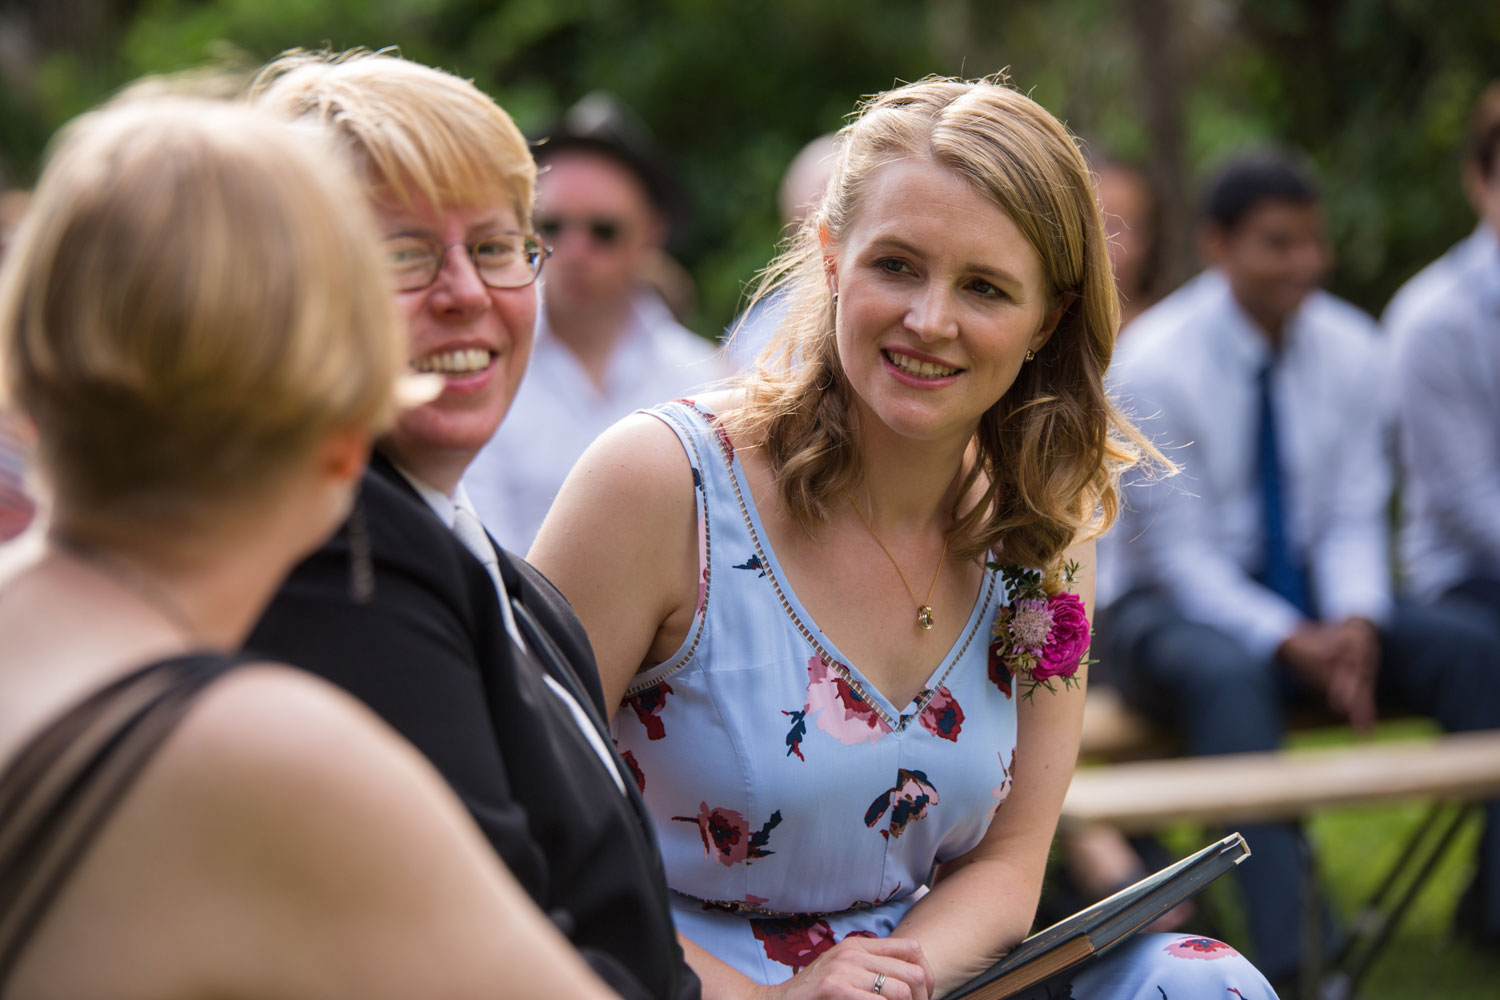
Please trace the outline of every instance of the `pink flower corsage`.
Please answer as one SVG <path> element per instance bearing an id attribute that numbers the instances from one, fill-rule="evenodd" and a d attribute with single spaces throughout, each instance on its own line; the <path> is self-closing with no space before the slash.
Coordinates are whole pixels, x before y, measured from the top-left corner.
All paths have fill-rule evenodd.
<path id="1" fill-rule="evenodd" d="M 1061 562 L 1046 574 L 1013 566 L 989 565 L 1000 572 L 1012 601 L 997 613 L 991 637 L 991 662 L 1003 664 L 1020 682 L 1025 700 L 1029 700 L 1039 685 L 1054 693 L 1053 679 L 1060 680 L 1065 688 L 1077 687 L 1079 667 L 1095 661 L 1085 659 L 1091 636 L 1090 624 L 1081 598 L 1070 590 L 1079 567 L 1075 561 Z"/>

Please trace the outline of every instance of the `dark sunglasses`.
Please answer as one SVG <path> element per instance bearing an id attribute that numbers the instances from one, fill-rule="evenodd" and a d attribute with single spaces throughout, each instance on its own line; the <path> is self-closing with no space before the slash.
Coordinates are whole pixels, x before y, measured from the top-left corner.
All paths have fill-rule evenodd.
<path id="1" fill-rule="evenodd" d="M 624 228 L 619 220 L 603 217 L 580 219 L 561 216 L 536 218 L 535 225 L 537 232 L 547 240 L 556 240 L 566 229 L 583 228 L 595 243 L 601 246 L 609 246 L 614 244 L 620 239 Z"/>

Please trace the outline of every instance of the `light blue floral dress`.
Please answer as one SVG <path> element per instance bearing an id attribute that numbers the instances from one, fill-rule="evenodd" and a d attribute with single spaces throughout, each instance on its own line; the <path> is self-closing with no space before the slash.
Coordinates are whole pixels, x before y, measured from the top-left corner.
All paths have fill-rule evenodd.
<path id="1" fill-rule="evenodd" d="M 680 932 L 753 980 L 767 985 L 784 981 L 846 936 L 887 936 L 925 891 L 933 866 L 975 848 L 1011 791 L 1018 720 L 1011 676 L 989 654 L 990 626 L 1007 599 L 999 573 L 987 570 L 959 638 L 913 702 L 893 706 L 824 635 L 785 582 L 728 435 L 712 414 L 683 399 L 649 410 L 676 431 L 692 467 L 698 511 L 701 577 L 694 626 L 676 655 L 635 679 L 616 718 L 613 734 L 656 823 Z M 1076 978 L 1073 996 L 1117 997 L 1210 996 L 1274 996 L 1258 972 L 1226 945 L 1177 935 L 1144 936 Z M 1089 979 L 1108 982 L 1108 992 L 1085 992 Z"/>

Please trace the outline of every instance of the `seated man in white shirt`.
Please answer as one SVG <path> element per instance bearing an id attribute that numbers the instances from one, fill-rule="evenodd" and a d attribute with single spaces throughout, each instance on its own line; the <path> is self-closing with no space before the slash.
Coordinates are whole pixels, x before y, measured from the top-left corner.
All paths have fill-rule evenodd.
<path id="1" fill-rule="evenodd" d="M 1177 724 L 1193 754 L 1262 751 L 1279 744 L 1285 705 L 1300 698 L 1323 701 L 1363 729 L 1374 722 L 1377 703 L 1397 703 L 1437 718 L 1450 730 L 1500 726 L 1500 635 L 1469 608 L 1396 603 L 1391 596 L 1386 509 L 1392 485 L 1380 404 L 1382 347 L 1367 315 L 1317 288 L 1331 262 L 1315 183 L 1293 160 L 1260 155 L 1230 162 L 1209 188 L 1203 236 L 1211 268 L 1137 319 L 1116 357 L 1117 396 L 1183 471 L 1179 477 L 1131 486 L 1124 499 L 1129 509 L 1109 538 L 1109 581 L 1115 588 L 1106 626 L 1115 670 L 1127 698 Z M 1293 976 L 1301 960 L 1301 843 L 1293 826 L 1277 825 L 1244 830 L 1255 853 L 1239 874 L 1258 965 L 1275 981 Z M 1490 806 L 1483 877 L 1500 877 L 1500 811 Z M 1489 884 L 1483 932 L 1500 935 L 1500 886 Z"/>
<path id="2" fill-rule="evenodd" d="M 1403 562 L 1410 588 L 1422 598 L 1447 596 L 1478 601 L 1500 622 L 1500 82 L 1498 78 L 1485 89 L 1473 114 L 1463 166 L 1464 187 L 1481 221 L 1472 234 L 1404 285 L 1383 317 L 1394 348 L 1395 409 L 1404 478 Z"/>
<path id="3" fill-rule="evenodd" d="M 584 450 L 604 429 L 633 411 L 675 398 L 726 375 L 713 345 L 680 325 L 645 278 L 663 250 L 676 201 L 663 166 L 638 125 L 605 95 L 595 95 L 580 101 L 534 151 L 540 167 L 535 220 L 538 234 L 554 251 L 541 284 L 541 303 L 531 361 L 506 420 L 469 467 L 463 482 L 483 522 L 505 549 L 527 552 L 562 482 Z"/>

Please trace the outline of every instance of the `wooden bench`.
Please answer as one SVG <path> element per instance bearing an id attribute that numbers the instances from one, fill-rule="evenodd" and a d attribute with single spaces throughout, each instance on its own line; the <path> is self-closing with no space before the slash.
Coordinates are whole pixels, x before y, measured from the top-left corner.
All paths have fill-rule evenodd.
<path id="1" fill-rule="evenodd" d="M 1090 686 L 1086 693 L 1080 757 L 1086 760 L 1118 761 L 1177 753 L 1181 748 L 1173 735 L 1126 705 L 1115 688 Z"/>
<path id="2" fill-rule="evenodd" d="M 1208 757 L 1138 761 L 1080 768 L 1075 774 L 1063 808 L 1063 821 L 1108 823 L 1127 833 L 1147 832 L 1180 822 L 1217 826 L 1302 818 L 1322 807 L 1417 797 L 1465 803 L 1500 797 L 1500 730 L 1380 743 L 1363 742 L 1337 747 Z"/>
<path id="3" fill-rule="evenodd" d="M 1085 712 L 1084 756 L 1114 763 L 1081 767 L 1075 774 L 1063 808 L 1062 825 L 1104 823 L 1128 833 L 1152 832 L 1173 824 L 1188 823 L 1227 829 L 1265 821 L 1298 820 L 1323 807 L 1414 798 L 1430 799 L 1434 805 L 1352 923 L 1352 933 L 1327 971 L 1322 968 L 1321 905 L 1311 856 L 1305 858 L 1309 891 L 1304 926 L 1306 965 L 1303 971 L 1304 995 L 1333 1000 L 1350 996 L 1478 802 L 1500 797 L 1500 730 L 1376 743 L 1364 740 L 1333 747 L 1208 757 L 1121 761 L 1127 757 L 1171 751 L 1173 740 L 1126 707 L 1108 689 L 1091 690 Z"/>

